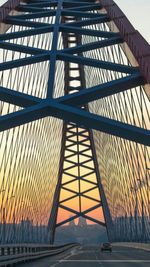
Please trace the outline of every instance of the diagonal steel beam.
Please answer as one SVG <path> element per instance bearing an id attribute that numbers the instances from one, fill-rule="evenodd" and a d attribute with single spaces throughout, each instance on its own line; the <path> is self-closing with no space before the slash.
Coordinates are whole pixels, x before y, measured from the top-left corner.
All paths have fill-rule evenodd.
<path id="1" fill-rule="evenodd" d="M 14 60 L 5 62 L 4 63 L 0 63 L 0 71 L 2 71 L 15 68 L 24 66 L 32 64 L 38 63 L 49 60 L 50 58 L 50 53 L 46 52 L 48 53 L 36 55 L 24 58 Z"/>
<path id="2" fill-rule="evenodd" d="M 69 62 L 76 63 L 83 65 L 92 66 L 92 67 L 104 69 L 118 72 L 132 74 L 132 73 L 136 73 L 138 72 L 138 68 L 137 67 L 133 67 L 121 64 L 109 62 L 101 60 L 100 60 L 84 57 L 72 55 L 65 53 L 64 54 L 62 49 L 62 52 L 57 54 L 57 59 Z"/>
<path id="3" fill-rule="evenodd" d="M 86 190 L 81 193 L 84 194 L 85 194 L 96 189 L 97 189 L 97 185 L 92 187 L 88 189 L 86 189 Z M 93 168 L 93 170 L 94 170 L 94 169 Z"/>
<path id="4" fill-rule="evenodd" d="M 33 29 L 20 31 L 16 32 L 7 33 L 3 34 L 0 34 L 0 41 L 9 40 L 19 38 L 25 37 L 32 36 L 45 33 L 52 32 L 53 30 L 53 26 L 49 25 L 50 26 L 45 26 Z"/>
<path id="5" fill-rule="evenodd" d="M 117 121 L 104 117 L 90 113 L 84 110 L 61 104 L 54 100 L 48 99 L 49 100 L 44 100 L 39 104 L 14 113 L 8 114 L 0 117 L 0 131 L 8 130 L 14 127 L 19 126 L 32 121 L 48 116 L 52 116 L 63 120 L 67 123 L 71 121 L 75 123 L 80 127 L 84 127 L 97 130 L 125 139 L 139 143 L 145 145 L 150 146 L 150 131 L 142 128 Z"/>
<path id="6" fill-rule="evenodd" d="M 107 22 L 111 21 L 110 20 L 106 15 L 102 16 L 104 15 L 100 15 L 99 18 L 95 18 L 83 20 L 75 22 L 71 22 L 62 24 L 62 26 L 74 26 L 79 27 L 93 25 L 102 23 Z"/>
<path id="7" fill-rule="evenodd" d="M 89 199 L 93 201 L 101 204 L 102 205 L 101 201 L 95 198 L 91 197 L 87 195 L 81 194 L 82 197 Z M 98 186 L 98 185 L 97 184 L 97 186 Z"/>
<path id="8" fill-rule="evenodd" d="M 9 16 L 8 16 L 5 21 L 6 24 L 11 24 L 19 26 L 32 27 L 36 28 L 37 26 L 37 28 L 47 26 L 52 26 L 51 24 L 47 23 L 38 22 L 30 21 L 26 20 L 28 21 L 21 19 L 16 19 L 12 17 L 10 19 Z"/>
<path id="9" fill-rule="evenodd" d="M 100 85 L 86 89 L 83 89 L 79 92 L 61 97 L 55 100 L 57 101 L 57 102 L 70 105 L 74 105 L 81 106 L 90 102 L 96 100 L 127 90 L 140 85 L 144 84 L 144 81 L 143 76 L 142 78 L 138 72 L 137 74 L 133 74 L 129 76 Z M 32 105 L 39 104 L 42 99 L 14 90 L 2 87 L 0 87 L 0 100 L 11 104 L 23 107 L 28 107 Z"/>
<path id="10" fill-rule="evenodd" d="M 71 221 L 72 220 L 79 218 L 79 217 L 80 216 L 76 215 L 72 217 L 60 222 L 56 224 L 56 227 L 58 227 L 67 223 Z M 106 226 L 106 224 L 91 217 L 87 215 L 83 215 L 83 217 L 91 221 L 92 221 L 97 224 L 104 226 Z"/>
<path id="11" fill-rule="evenodd" d="M 66 182 L 62 183 L 62 186 L 65 186 L 71 183 L 71 182 L 75 182 L 77 180 L 76 176 L 75 178 Z"/>
<path id="12" fill-rule="evenodd" d="M 65 206 L 62 204 L 59 205 L 60 208 L 75 214 L 79 216 L 80 216 L 78 211 L 75 210 L 67 206 Z"/>
<path id="13" fill-rule="evenodd" d="M 61 204 L 71 200 L 77 197 L 78 196 L 77 192 L 75 195 L 62 200 L 59 202 Z"/>
<path id="14" fill-rule="evenodd" d="M 36 55 L 41 54 L 48 53 L 48 51 L 43 49 L 32 47 L 25 45 L 17 44 L 8 42 L 0 41 L 0 48 L 5 49 L 12 51 L 20 52 L 22 53 Z M 1 64 L 3 64 L 2 62 Z"/>
<path id="15" fill-rule="evenodd" d="M 8 129 L 8 128 L 10 129 L 17 126 L 23 125 L 23 124 L 31 122 L 45 117 L 49 115 L 49 108 L 45 102 L 43 100 L 43 102 L 25 109 L 21 110 L 17 112 L 11 113 L 0 117 L 0 128 L 2 131 Z"/>
<path id="16" fill-rule="evenodd" d="M 41 7 L 42 8 L 38 7 L 33 7 L 26 5 L 28 4 L 24 5 L 21 5 L 21 4 L 15 8 L 15 10 L 23 12 L 42 12 L 45 10 Z"/>
<path id="17" fill-rule="evenodd" d="M 94 18 L 98 17 L 98 19 L 100 15 L 98 14 L 85 12 L 81 11 L 73 10 L 63 9 L 62 11 L 62 15 L 65 16 L 72 16 L 78 18 Z"/>
<path id="18" fill-rule="evenodd" d="M 144 84 L 144 80 L 140 73 L 136 73 L 138 74 L 133 74 L 129 76 L 123 78 L 117 79 L 119 80 L 114 80 L 110 82 L 98 85 L 97 86 L 85 89 L 83 89 L 80 91 L 76 93 L 64 96 L 58 99 L 57 100 L 62 103 L 65 104 L 81 106 L 90 102 L 121 92 L 141 85 Z"/>
<path id="19" fill-rule="evenodd" d="M 101 99 L 101 98 L 121 92 L 132 88 L 140 85 L 145 83 L 144 82 L 143 77 L 141 77 L 139 73 L 132 75 L 116 80 L 100 85 L 86 89 L 83 89 L 79 92 L 61 97 L 55 100 L 58 102 L 64 104 L 81 106 L 95 100 Z M 28 107 L 39 103 L 42 99 L 20 92 L 10 89 L 2 87 L 0 87 L 0 100 L 8 103 L 23 107 Z"/>
<path id="20" fill-rule="evenodd" d="M 41 99 L 37 97 L 33 96 L 20 92 L 3 87 L 0 87 L 0 100 L 17 106 L 23 107 L 27 107 L 35 105 L 39 103 L 40 103 Z"/>
<path id="21" fill-rule="evenodd" d="M 92 221 L 97 224 L 104 226 L 106 226 L 106 223 L 98 221 L 98 220 L 94 218 L 87 215 L 83 215 L 84 218 L 88 220 Z"/>
<path id="22" fill-rule="evenodd" d="M 26 6 L 30 8 L 31 7 L 39 7 L 43 8 L 44 7 L 48 7 L 57 6 L 58 2 L 59 1 L 42 1 L 40 2 L 33 3 L 31 2 L 32 3 L 29 2 Z"/>
<path id="23" fill-rule="evenodd" d="M 120 37 L 115 37 L 100 41 L 98 41 L 90 43 L 79 45 L 74 47 L 68 48 L 61 50 L 63 52 L 67 54 L 68 53 L 69 55 L 69 53 L 73 54 L 77 53 L 81 53 L 92 50 L 97 49 L 98 49 L 109 46 L 119 44 L 123 42 L 123 39 L 119 36 Z"/>
<path id="24" fill-rule="evenodd" d="M 60 205 L 59 207 L 70 212 L 74 213 L 78 215 L 78 217 L 85 215 L 90 212 L 102 206 L 101 205 L 100 203 L 98 204 L 96 204 L 96 205 L 89 208 L 81 212 L 75 210 L 70 208 L 70 207 L 65 206 L 61 204 Z"/>
<path id="25" fill-rule="evenodd" d="M 76 216 L 72 216 L 72 217 L 62 221 L 56 224 L 56 227 L 60 227 L 60 226 L 65 224 L 69 222 L 78 218 L 78 215 L 74 215 Z"/>
<path id="26" fill-rule="evenodd" d="M 93 185 L 97 185 L 97 183 L 91 181 L 86 179 L 87 178 L 83 178 L 82 176 L 79 178 L 82 178 L 82 181 L 86 182 Z"/>
<path id="27" fill-rule="evenodd" d="M 79 3 L 74 2 L 75 3 L 74 6 L 71 5 L 71 7 L 69 1 L 67 5 L 65 1 L 64 3 L 64 7 L 66 8 L 66 6 L 68 10 L 74 10 L 78 11 L 76 10 L 83 11 L 88 11 L 95 10 L 99 10 L 103 7 L 99 4 L 90 4 L 92 3 L 88 4 L 88 3 L 81 4 L 81 1 L 79 5 Z M 71 2 L 72 5 L 73 2 Z M 79 6 L 80 5 L 80 8 Z"/>
<path id="28" fill-rule="evenodd" d="M 91 36 L 102 37 L 106 38 L 119 37 L 120 35 L 119 33 L 111 32 L 96 30 L 89 29 L 76 27 L 74 26 L 70 27 L 72 26 L 67 26 L 63 25 L 65 26 L 60 26 L 60 31 L 70 33 L 74 33 L 84 35 Z"/>
<path id="29" fill-rule="evenodd" d="M 9 19 L 22 19 L 20 20 L 25 19 L 29 19 L 42 18 L 46 17 L 55 16 L 56 12 L 55 10 L 43 10 L 40 12 L 35 12 L 28 14 L 24 14 L 13 16 L 9 16 Z"/>

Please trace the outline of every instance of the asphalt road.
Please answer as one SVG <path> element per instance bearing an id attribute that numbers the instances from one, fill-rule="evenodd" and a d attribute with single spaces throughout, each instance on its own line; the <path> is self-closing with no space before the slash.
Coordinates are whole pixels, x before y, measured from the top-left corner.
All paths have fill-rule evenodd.
<path id="1" fill-rule="evenodd" d="M 67 252 L 63 253 L 59 255 L 46 258 L 36 261 L 28 263 L 22 264 L 16 266 L 25 267 L 78 267 L 114 267 L 149 267 L 150 265 L 150 252 L 142 250 L 130 248 L 117 247 L 113 247 L 113 249 L 112 253 L 108 252 L 100 252 L 100 250 L 98 246 L 88 246 L 84 247 L 80 246 L 82 247 L 74 248 Z"/>

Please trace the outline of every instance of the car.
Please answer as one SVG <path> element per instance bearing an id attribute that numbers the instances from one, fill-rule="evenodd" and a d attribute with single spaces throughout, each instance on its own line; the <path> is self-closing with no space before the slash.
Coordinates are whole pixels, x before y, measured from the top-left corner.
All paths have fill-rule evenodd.
<path id="1" fill-rule="evenodd" d="M 108 241 L 107 243 L 103 243 L 101 246 L 101 252 L 105 251 L 109 251 L 112 252 L 112 247 L 110 243 Z"/>

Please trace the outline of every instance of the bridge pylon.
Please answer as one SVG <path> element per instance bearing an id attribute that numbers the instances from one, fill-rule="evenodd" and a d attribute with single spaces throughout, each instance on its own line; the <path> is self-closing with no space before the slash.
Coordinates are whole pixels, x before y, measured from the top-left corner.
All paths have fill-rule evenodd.
<path id="1" fill-rule="evenodd" d="M 62 134 L 62 141 L 61 156 L 59 168 L 58 182 L 57 184 L 51 213 L 48 226 L 48 230 L 50 234 L 50 242 L 53 243 L 55 238 L 55 234 L 56 228 L 68 223 L 73 220 L 78 219 L 82 217 L 90 222 L 104 226 L 107 230 L 109 240 L 113 241 L 113 223 L 103 188 L 97 162 L 92 131 L 84 127 L 78 127 L 76 123 L 71 122 L 69 123 L 64 123 Z M 65 84 L 64 91 L 66 95 L 79 92 L 82 88 L 86 88 L 85 75 L 83 65 L 69 62 L 65 62 L 64 66 L 65 80 Z M 63 41 L 64 49 L 79 46 L 81 45 L 81 36 L 71 32 L 69 33 L 63 33 Z M 63 17 L 62 21 L 63 23 L 72 22 L 72 23 L 77 21 L 75 17 Z M 58 221 L 59 212 L 68 213 L 66 219 L 60 220 Z M 88 110 L 88 106 L 84 105 L 81 109 Z M 82 56 L 82 53 L 78 53 L 78 56 Z"/>

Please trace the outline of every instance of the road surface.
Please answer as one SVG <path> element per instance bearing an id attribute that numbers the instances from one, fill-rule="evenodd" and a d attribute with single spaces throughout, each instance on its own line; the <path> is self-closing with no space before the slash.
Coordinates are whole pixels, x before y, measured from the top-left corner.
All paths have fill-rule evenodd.
<path id="1" fill-rule="evenodd" d="M 100 250 L 98 246 L 80 246 L 69 251 L 56 256 L 53 256 L 36 261 L 30 262 L 31 263 L 21 264 L 20 264 L 16 266 L 25 267 L 75 267 L 79 266 L 84 267 L 149 267 L 150 265 L 150 252 L 142 250 L 130 248 L 118 247 L 113 247 L 113 251 L 112 253 L 108 252 L 100 252 Z"/>

